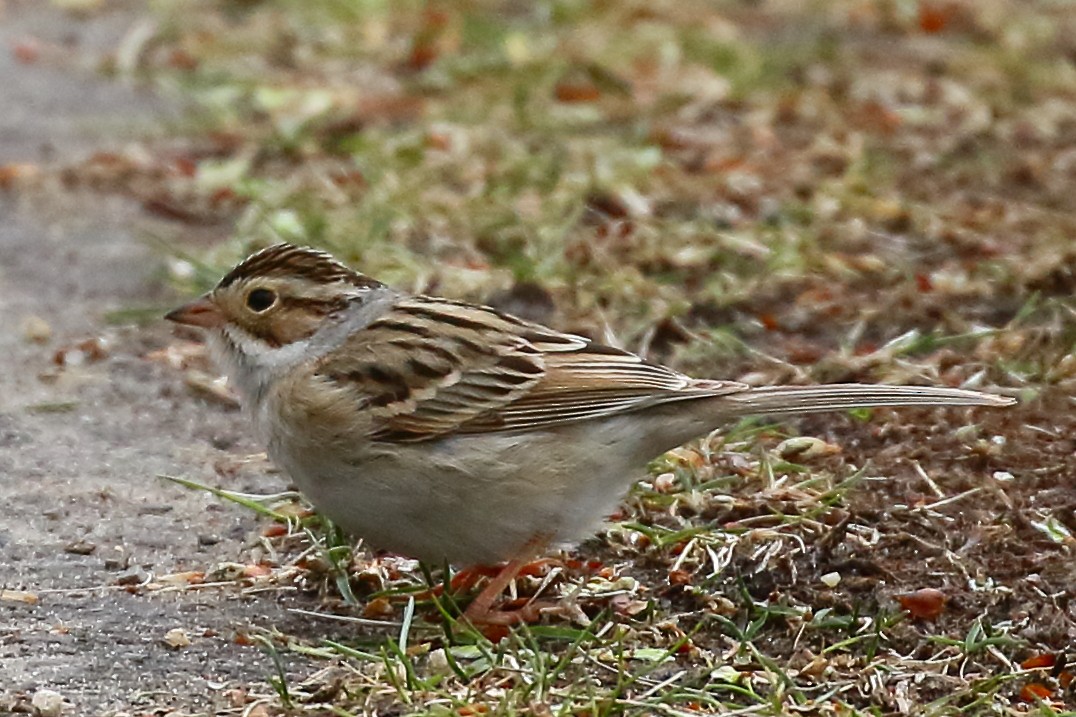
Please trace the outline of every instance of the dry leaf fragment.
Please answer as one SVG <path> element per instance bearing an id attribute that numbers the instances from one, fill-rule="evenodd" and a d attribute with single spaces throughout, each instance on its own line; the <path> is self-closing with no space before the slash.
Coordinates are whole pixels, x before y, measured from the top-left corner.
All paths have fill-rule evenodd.
<path id="1" fill-rule="evenodd" d="M 66 553 L 80 555 L 89 555 L 95 552 L 96 548 L 96 544 L 85 540 L 79 540 L 63 546 Z"/>
<path id="2" fill-rule="evenodd" d="M 922 619 L 933 619 L 942 613 L 948 598 L 942 591 L 932 588 L 924 588 L 913 592 L 897 595 L 896 598 L 903 609 L 908 611 L 912 616 Z"/>
<path id="3" fill-rule="evenodd" d="M 25 163 L 14 163 L 10 164 L 0 165 L 0 189 L 6 190 L 11 188 L 17 183 L 23 180 L 35 178 L 40 174 L 40 168 L 36 165 Z"/>
<path id="4" fill-rule="evenodd" d="M 609 604 L 616 614 L 628 617 L 632 617 L 641 613 L 650 607 L 650 603 L 644 600 L 632 599 L 628 594 L 618 594 L 610 597 Z"/>
<path id="5" fill-rule="evenodd" d="M 162 639 L 163 643 L 167 646 L 173 649 L 181 649 L 189 646 L 192 642 L 183 628 L 173 628 L 166 633 Z"/>
<path id="6" fill-rule="evenodd" d="M 156 578 L 156 582 L 173 585 L 196 585 L 205 582 L 205 573 L 201 571 L 183 571 L 162 576 Z"/>
<path id="7" fill-rule="evenodd" d="M 34 593 L 26 591 L 14 590 L 0 590 L 0 602 L 19 602 L 30 605 L 38 604 L 40 598 Z"/>
<path id="8" fill-rule="evenodd" d="M 53 362 L 58 366 L 77 366 L 102 360 L 109 355 L 109 348 L 108 343 L 103 337 L 94 337 L 82 341 L 74 345 L 60 348 L 53 354 Z"/>
<path id="9" fill-rule="evenodd" d="M 288 526 L 282 523 L 274 523 L 268 526 L 261 532 L 262 536 L 270 538 L 286 536 L 289 532 Z"/>
<path id="10" fill-rule="evenodd" d="M 690 584 L 692 576 L 688 571 L 682 570 L 671 570 L 668 575 L 668 579 L 671 586 L 684 586 Z"/>
<path id="11" fill-rule="evenodd" d="M 601 90 L 593 84 L 582 80 L 577 81 L 563 80 L 556 85 L 554 91 L 555 98 L 560 102 L 567 103 L 579 103 L 592 102 L 598 100 L 601 96 Z"/>
<path id="12" fill-rule="evenodd" d="M 373 619 L 392 618 L 395 614 L 395 610 L 389 600 L 384 597 L 379 597 L 367 602 L 363 609 L 363 617 Z"/>
<path id="13" fill-rule="evenodd" d="M 1039 668 L 1053 667 L 1056 661 L 1055 655 L 1047 653 L 1039 653 L 1028 658 L 1020 663 L 1021 668 L 1027 670 Z"/>
<path id="14" fill-rule="evenodd" d="M 215 376 L 193 369 L 186 372 L 184 376 L 184 381 L 188 387 L 208 398 L 212 399 L 228 407 L 239 407 L 239 402 L 237 397 L 228 385 L 225 377 Z"/>
<path id="15" fill-rule="evenodd" d="M 51 327 L 47 321 L 41 317 L 36 315 L 29 315 L 24 318 L 21 324 L 21 331 L 26 340 L 36 343 L 45 343 L 52 337 L 52 331 Z"/>
<path id="16" fill-rule="evenodd" d="M 783 440 L 775 449 L 782 459 L 791 461 L 793 460 L 802 461 L 841 453 L 841 447 L 814 437 L 803 436 Z"/>
<path id="17" fill-rule="evenodd" d="M 677 492 L 679 489 L 679 481 L 675 474 L 666 472 L 655 477 L 652 483 L 654 490 L 659 493 L 665 494 Z"/>
<path id="18" fill-rule="evenodd" d="M 935 34 L 943 31 L 951 24 L 955 11 L 952 3 L 944 3 L 937 0 L 920 0 L 918 11 L 918 22 L 920 30 L 928 34 Z"/>
<path id="19" fill-rule="evenodd" d="M 270 566 L 263 564 L 254 564 L 244 566 L 242 570 L 242 576 L 248 578 L 256 578 L 268 576 L 272 573 L 272 569 Z"/>
<path id="20" fill-rule="evenodd" d="M 12 47 L 12 55 L 20 64 L 31 64 L 35 62 L 40 58 L 41 52 L 41 44 L 36 38 L 28 37 L 14 43 Z"/>
<path id="21" fill-rule="evenodd" d="M 829 588 L 834 588 L 841 582 L 841 575 L 837 572 L 832 572 L 824 574 L 820 577 L 820 581 Z"/>
<path id="22" fill-rule="evenodd" d="M 1037 702 L 1041 700 L 1045 700 L 1051 697 L 1053 692 L 1049 687 L 1041 683 L 1033 682 L 1023 686 L 1020 693 L 1021 699 L 1027 702 Z"/>
<path id="23" fill-rule="evenodd" d="M 229 705 L 234 708 L 241 708 L 250 701 L 247 690 L 242 688 L 234 688 L 224 691 L 223 696 L 224 698 Z"/>

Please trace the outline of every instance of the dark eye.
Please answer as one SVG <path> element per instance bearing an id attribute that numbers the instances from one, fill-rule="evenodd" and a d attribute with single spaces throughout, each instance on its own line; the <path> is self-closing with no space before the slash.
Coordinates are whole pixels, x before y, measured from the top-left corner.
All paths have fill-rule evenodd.
<path id="1" fill-rule="evenodd" d="M 260 313 L 265 311 L 271 307 L 276 301 L 277 297 L 275 293 L 271 290 L 263 288 L 256 288 L 249 292 L 246 298 L 246 304 L 252 311 Z"/>

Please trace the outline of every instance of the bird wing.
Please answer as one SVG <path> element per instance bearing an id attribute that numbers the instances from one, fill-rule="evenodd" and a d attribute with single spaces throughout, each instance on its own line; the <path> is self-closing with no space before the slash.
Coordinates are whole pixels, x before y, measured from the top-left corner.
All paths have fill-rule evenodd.
<path id="1" fill-rule="evenodd" d="M 315 372 L 354 394 L 364 410 L 374 417 L 374 439 L 384 441 L 423 441 L 449 434 L 469 434 L 539 428 L 631 411 L 654 404 L 738 392 L 747 388 L 740 383 L 696 380 L 665 367 L 649 363 L 629 352 L 593 343 L 584 337 L 562 333 L 487 308 L 427 297 L 411 297 L 398 302 L 390 311 L 347 339 L 346 344 L 323 359 Z"/>

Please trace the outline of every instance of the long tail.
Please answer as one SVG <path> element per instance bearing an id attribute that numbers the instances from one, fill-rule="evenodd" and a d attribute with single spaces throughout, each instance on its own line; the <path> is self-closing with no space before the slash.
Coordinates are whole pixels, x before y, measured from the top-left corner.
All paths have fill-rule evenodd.
<path id="1" fill-rule="evenodd" d="M 961 389 L 940 387 L 853 384 L 832 384 L 816 386 L 782 386 L 754 388 L 721 396 L 722 400 L 733 407 L 736 415 L 765 415 L 820 412 L 883 406 L 1008 406 L 1017 402 L 1013 398 Z"/>

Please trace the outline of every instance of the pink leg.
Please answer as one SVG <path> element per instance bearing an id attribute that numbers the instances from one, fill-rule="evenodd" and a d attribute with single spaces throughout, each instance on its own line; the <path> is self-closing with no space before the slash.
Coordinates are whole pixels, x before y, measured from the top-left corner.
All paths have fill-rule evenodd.
<path id="1" fill-rule="evenodd" d="M 521 570 L 529 564 L 528 557 L 521 557 L 509 561 L 468 606 L 463 616 L 474 625 L 491 624 L 509 625 L 533 620 L 537 618 L 537 606 L 531 605 L 518 610 L 500 611 L 492 609 L 494 603 L 519 574 Z M 539 535 L 531 539 L 520 553 L 524 556 L 530 556 L 541 552 L 549 541 L 549 536 Z"/>

